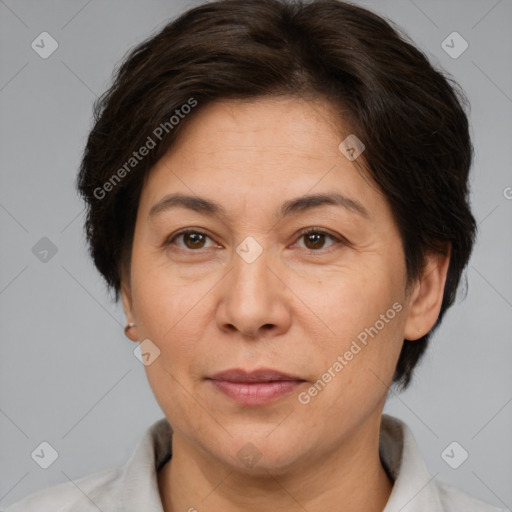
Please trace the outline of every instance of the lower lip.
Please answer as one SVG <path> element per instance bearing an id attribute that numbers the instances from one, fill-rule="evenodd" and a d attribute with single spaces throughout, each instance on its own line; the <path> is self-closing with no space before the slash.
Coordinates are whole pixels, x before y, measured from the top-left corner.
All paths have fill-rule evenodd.
<path id="1" fill-rule="evenodd" d="M 217 389 L 232 399 L 244 405 L 262 405 L 270 403 L 290 393 L 300 386 L 305 381 L 291 381 L 287 380 L 266 382 L 235 382 L 210 379 Z"/>

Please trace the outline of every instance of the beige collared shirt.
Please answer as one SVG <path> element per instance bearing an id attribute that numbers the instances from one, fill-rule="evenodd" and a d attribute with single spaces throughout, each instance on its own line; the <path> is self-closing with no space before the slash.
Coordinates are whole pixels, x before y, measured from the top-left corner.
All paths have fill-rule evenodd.
<path id="1" fill-rule="evenodd" d="M 6 512 L 163 512 L 157 481 L 157 472 L 171 456 L 172 429 L 166 419 L 162 418 L 148 428 L 138 443 L 132 455 L 124 465 L 95 472 L 78 479 L 42 489 L 33 493 L 7 508 Z M 384 414 L 381 425 L 380 446 L 381 459 L 394 480 L 392 492 L 383 512 L 506 512 L 500 509 L 484 503 L 454 488 L 436 480 L 428 473 L 411 431 L 401 420 Z"/>

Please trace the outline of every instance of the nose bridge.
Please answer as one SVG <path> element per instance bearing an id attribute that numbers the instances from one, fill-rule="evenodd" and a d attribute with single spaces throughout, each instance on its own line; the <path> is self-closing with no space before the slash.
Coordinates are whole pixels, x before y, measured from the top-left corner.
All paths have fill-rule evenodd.
<path id="1" fill-rule="evenodd" d="M 244 239 L 236 248 L 236 254 L 234 257 L 234 267 L 232 275 L 232 286 L 242 295 L 237 299 L 242 300 L 246 297 L 262 298 L 255 295 L 260 296 L 262 291 L 266 292 L 270 292 L 269 273 L 270 275 L 269 265 L 271 258 L 271 252 L 269 248 L 265 247 L 254 238 L 250 236 Z"/>
<path id="2" fill-rule="evenodd" d="M 248 236 L 236 249 L 236 253 L 233 257 L 233 265 L 225 286 L 218 320 L 224 327 L 229 324 L 245 335 L 256 336 L 259 330 L 264 326 L 278 326 L 278 332 L 288 325 L 289 321 L 287 309 L 283 301 L 283 285 L 271 269 L 273 257 L 271 250 Z"/>

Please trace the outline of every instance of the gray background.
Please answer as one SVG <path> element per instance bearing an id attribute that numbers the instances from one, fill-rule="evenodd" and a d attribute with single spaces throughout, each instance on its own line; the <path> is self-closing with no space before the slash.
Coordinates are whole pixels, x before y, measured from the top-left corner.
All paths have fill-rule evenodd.
<path id="1" fill-rule="evenodd" d="M 0 268 L 1 359 L 0 364 L 0 506 L 4 507 L 35 490 L 127 461 L 144 430 L 162 415 L 147 383 L 143 366 L 133 355 L 136 345 L 123 336 L 124 319 L 120 306 L 113 304 L 87 255 L 82 232 L 83 207 L 74 190 L 74 180 L 91 120 L 92 101 L 108 86 L 112 70 L 127 51 L 180 12 L 201 2 L 150 0 L 70 1 L 0 0 L 0 223 L 1 227 Z M 451 308 L 409 390 L 398 396 L 391 392 L 386 411 L 405 420 L 412 428 L 431 473 L 494 505 L 512 508 L 512 337 L 512 273 L 510 269 L 512 238 L 512 180 L 511 172 L 512 56 L 512 4 L 511 0 L 445 1 L 378 0 L 359 2 L 399 23 L 436 65 L 451 73 L 464 88 L 472 105 L 471 119 L 476 155 L 472 176 L 472 202 L 480 233 L 467 273 L 468 296 Z M 50 442 L 60 456 L 46 471 L 32 460 L 31 453 L 43 441 Z M 456 470 L 448 466 L 439 454 L 454 440 L 469 453 L 469 458 Z M 60 46 L 48 59 L 42 59 L 30 46 L 42 31 L 48 31 Z M 470 44 L 459 58 L 449 57 L 440 44 L 455 30 Z M 45 255 L 37 244 L 43 236 L 51 240 L 58 252 Z"/>

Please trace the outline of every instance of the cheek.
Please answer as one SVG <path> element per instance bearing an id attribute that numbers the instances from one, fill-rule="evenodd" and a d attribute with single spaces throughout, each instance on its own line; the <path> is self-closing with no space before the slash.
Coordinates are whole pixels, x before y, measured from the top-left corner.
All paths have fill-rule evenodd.
<path id="1" fill-rule="evenodd" d="M 387 322 L 378 316 L 370 321 L 358 320 L 360 327 L 346 327 L 339 322 L 339 332 L 344 329 L 347 334 L 338 335 L 335 341 L 329 344 L 321 358 L 322 363 L 317 365 L 317 379 L 298 399 L 300 406 L 308 416 L 318 429 L 327 428 L 333 432 L 358 424 L 366 415 L 371 413 L 386 397 L 403 341 L 400 333 L 402 321 L 400 314 L 389 303 L 389 308 L 383 308 L 382 313 Z M 322 424 L 331 426 L 322 428 Z"/>
<path id="2" fill-rule="evenodd" d="M 212 285 L 208 279 L 197 277 L 193 279 L 183 279 L 177 270 L 167 262 L 162 263 L 156 261 L 154 256 L 141 251 L 134 255 L 132 263 L 132 284 L 133 306 L 139 329 L 139 334 L 154 338 L 156 342 L 165 343 L 169 340 L 174 338 L 176 333 L 180 331 L 180 339 L 198 324 L 195 320 L 207 301 L 208 292 Z"/>
<path id="3" fill-rule="evenodd" d="M 172 273 L 158 268 L 152 269 L 150 265 L 137 267 L 137 263 L 143 265 L 143 261 L 135 262 L 132 275 L 133 305 L 140 339 L 150 339 L 159 349 L 159 355 L 145 370 L 148 382 L 159 405 L 174 425 L 180 426 L 185 418 L 197 417 L 200 413 L 196 401 L 191 399 L 189 394 L 192 390 L 191 381 L 196 370 L 196 357 L 197 343 L 204 329 L 201 320 L 205 314 L 205 296 L 210 286 L 203 287 L 200 282 L 193 284 L 185 283 Z M 193 431 L 195 422 L 190 422 L 188 429 Z"/>
<path id="4" fill-rule="evenodd" d="M 336 269 L 325 278 L 320 281 L 308 282 L 302 277 L 297 278 L 291 285 L 297 296 L 305 298 L 304 302 L 309 306 L 314 315 L 319 326 L 323 325 L 332 346 L 338 349 L 353 339 L 366 328 L 373 326 L 388 309 L 392 307 L 393 303 L 402 301 L 401 283 L 397 283 L 393 276 L 402 275 L 397 271 L 391 272 L 382 265 L 363 265 L 355 267 Z M 389 314 L 393 315 L 396 311 L 392 310 Z"/>
<path id="5" fill-rule="evenodd" d="M 336 414 L 335 410 L 346 409 L 361 401 L 380 400 L 387 390 L 387 385 L 392 377 L 403 341 L 403 333 L 405 306 L 401 280 L 402 270 L 397 264 L 395 268 L 390 265 L 369 265 L 367 268 L 340 272 L 329 281 L 329 286 L 309 289 L 309 297 L 313 302 L 312 308 L 330 329 L 328 336 L 316 336 L 317 375 L 321 381 L 318 386 L 319 391 L 313 390 L 312 402 L 322 409 L 329 404 L 333 405 L 332 413 Z"/>

